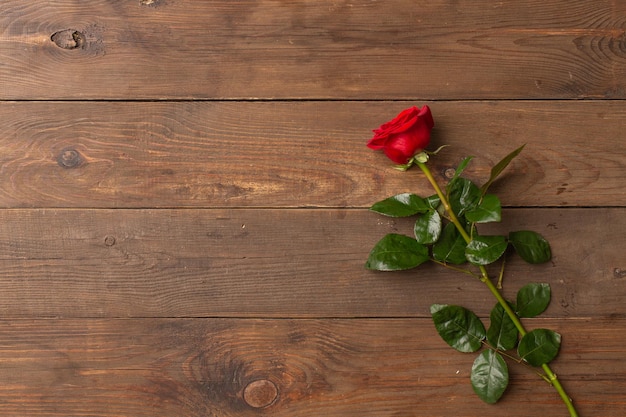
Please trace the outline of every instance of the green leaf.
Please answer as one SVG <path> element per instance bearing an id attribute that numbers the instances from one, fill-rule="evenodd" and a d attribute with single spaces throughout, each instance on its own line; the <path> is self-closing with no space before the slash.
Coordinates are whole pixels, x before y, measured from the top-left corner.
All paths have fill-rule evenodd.
<path id="1" fill-rule="evenodd" d="M 433 320 L 437 331 L 444 341 L 457 350 L 461 352 L 474 352 L 481 348 L 482 342 L 486 336 L 485 327 L 477 316 L 469 310 L 459 306 L 433 304 L 430 309 Z"/>
<path id="2" fill-rule="evenodd" d="M 523 149 L 525 146 L 524 144 L 506 156 L 491 169 L 491 174 L 489 180 L 480 188 L 481 195 L 485 195 L 488 189 L 491 185 L 509 164 Z"/>
<path id="3" fill-rule="evenodd" d="M 438 195 L 436 194 L 435 194 L 425 198 L 426 201 L 430 208 L 434 210 L 437 210 L 441 203 L 441 201 Z"/>
<path id="4" fill-rule="evenodd" d="M 520 257 L 528 263 L 535 264 L 546 262 L 551 259 L 551 250 L 548 241 L 539 234 L 532 231 L 517 231 L 509 233 L 509 240 Z"/>
<path id="5" fill-rule="evenodd" d="M 534 366 L 539 366 L 548 363 L 556 357 L 560 347 L 561 339 L 561 335 L 551 330 L 545 329 L 535 329 L 523 336 L 518 347 L 518 355 L 525 361 Z"/>
<path id="6" fill-rule="evenodd" d="M 482 352 L 476 359 L 472 367 L 470 379 L 473 388 L 476 394 L 486 403 L 493 404 L 497 402 L 503 394 L 508 386 L 509 378 L 508 368 L 505 361 L 502 356 L 498 353 L 488 349 Z"/>
<path id="7" fill-rule="evenodd" d="M 517 301 L 516 312 L 520 317 L 527 318 L 535 317 L 545 311 L 550 302 L 551 294 L 551 290 L 549 284 L 545 283 L 530 283 L 520 289 L 517 294 Z"/>
<path id="8" fill-rule="evenodd" d="M 438 241 L 433 246 L 432 250 L 434 259 L 441 262 L 453 264 L 462 264 L 466 262 L 465 253 L 465 249 L 467 245 L 465 241 L 456 228 L 454 224 L 448 223 L 443 229 L 442 233 Z"/>
<path id="9" fill-rule="evenodd" d="M 471 211 L 477 206 L 480 201 L 481 197 L 480 191 L 476 185 L 469 180 L 464 178 L 457 178 L 454 182 L 450 183 L 448 194 L 449 201 L 452 209 L 457 216 L 462 216 L 467 211 Z"/>
<path id="10" fill-rule="evenodd" d="M 465 252 L 466 259 L 471 263 L 477 265 L 486 265 L 494 262 L 502 256 L 507 247 L 507 242 L 505 236 L 476 236 L 467 246 Z"/>
<path id="11" fill-rule="evenodd" d="M 405 217 L 427 212 L 430 208 L 429 202 L 422 198 L 414 194 L 408 193 L 403 193 L 388 198 L 378 202 L 371 206 L 370 210 L 391 217 Z"/>
<path id="12" fill-rule="evenodd" d="M 461 162 L 457 167 L 453 175 L 448 184 L 448 188 L 449 187 L 458 179 L 469 163 L 474 157 L 473 156 L 469 156 L 465 158 L 461 161 Z"/>
<path id="13" fill-rule="evenodd" d="M 437 241 L 441 233 L 442 225 L 442 221 L 438 212 L 433 210 L 419 217 L 415 223 L 414 232 L 417 242 L 424 244 L 431 244 Z"/>
<path id="14" fill-rule="evenodd" d="M 411 269 L 429 260 L 429 255 L 427 247 L 418 243 L 415 239 L 407 236 L 396 234 L 388 234 L 379 241 L 374 247 L 370 253 L 365 266 L 369 269 L 381 271 L 391 271 Z"/>
<path id="15" fill-rule="evenodd" d="M 515 348 L 518 342 L 519 334 L 518 330 L 515 325 L 502 306 L 498 302 L 492 310 L 490 314 L 490 325 L 487 331 L 487 339 L 490 344 L 497 349 L 505 351 Z"/>
<path id="16" fill-rule="evenodd" d="M 466 212 L 465 217 L 469 222 L 478 223 L 497 222 L 501 221 L 501 204 L 499 199 L 496 195 L 490 194 L 486 194 L 483 198 L 479 205 L 473 209 Z"/>

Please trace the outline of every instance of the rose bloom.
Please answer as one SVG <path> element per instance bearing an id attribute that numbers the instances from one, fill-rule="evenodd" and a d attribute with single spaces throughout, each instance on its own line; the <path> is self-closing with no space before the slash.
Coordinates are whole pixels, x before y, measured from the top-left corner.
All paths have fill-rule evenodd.
<path id="1" fill-rule="evenodd" d="M 434 122 L 429 107 L 425 105 L 420 109 L 417 107 L 412 107 L 404 110 L 392 120 L 382 125 L 378 128 L 374 130 L 374 137 L 368 141 L 367 146 L 372 149 L 384 151 L 387 157 L 395 163 L 403 165 L 408 163 L 411 158 L 423 150 L 429 144 L 431 131 L 434 126 Z"/>

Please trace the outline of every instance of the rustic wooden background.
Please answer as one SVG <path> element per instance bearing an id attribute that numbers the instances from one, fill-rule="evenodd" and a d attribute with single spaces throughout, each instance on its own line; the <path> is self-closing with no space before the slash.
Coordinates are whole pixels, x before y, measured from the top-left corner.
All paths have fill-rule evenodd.
<path id="1" fill-rule="evenodd" d="M 408 106 L 429 104 L 436 120 L 433 145 L 451 144 L 432 164 L 441 181 L 465 155 L 477 155 L 467 173 L 477 181 L 484 181 L 493 162 L 524 142 L 528 146 L 496 187 L 506 207 L 502 230 L 530 228 L 547 236 L 555 253 L 551 264 L 530 267 L 511 259 L 504 292 L 509 296 L 530 280 L 551 283 L 554 298 L 545 317 L 526 321 L 530 328 L 549 326 L 564 334 L 561 354 L 553 366 L 583 416 L 626 416 L 626 163 L 626 0 L 212 0 L 1 0 L 0 15 L 0 414 L 4 416 L 420 416 L 566 416 L 566 411 L 553 389 L 520 365 L 511 364 L 512 383 L 500 405 L 487 406 L 474 395 L 467 379 L 474 356 L 453 352 L 437 336 L 427 311 L 431 302 L 462 304 L 486 316 L 493 302 L 480 283 L 427 265 L 414 272 L 381 275 L 362 268 L 371 246 L 388 231 L 410 231 L 410 223 L 382 218 L 366 210 L 371 203 L 401 191 L 430 192 L 419 172 L 395 172 L 383 155 L 364 147 L 374 128 Z"/>

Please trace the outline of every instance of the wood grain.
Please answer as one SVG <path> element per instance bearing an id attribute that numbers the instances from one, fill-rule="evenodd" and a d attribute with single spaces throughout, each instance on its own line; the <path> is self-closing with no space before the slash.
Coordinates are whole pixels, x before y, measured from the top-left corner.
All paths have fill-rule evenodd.
<path id="1" fill-rule="evenodd" d="M 385 157 L 364 147 L 373 129 L 408 106 L 429 104 L 435 117 L 432 146 L 451 145 L 430 163 L 437 178 L 445 183 L 464 156 L 476 156 L 465 173 L 478 184 L 488 179 L 490 167 L 515 147 L 528 145 L 493 188 L 505 205 L 503 223 L 480 228 L 486 235 L 526 229 L 537 230 L 550 241 L 554 258 L 545 265 L 527 265 L 508 254 L 504 294 L 509 299 L 526 282 L 548 282 L 553 299 L 543 318 L 523 320 L 528 328 L 551 328 L 563 334 L 563 346 L 553 367 L 583 416 L 622 417 L 626 414 L 626 307 L 625 107 L 626 91 L 626 0 L 458 0 L 452 1 L 376 0 L 91 0 L 0 0 L 0 411 L 7 417 L 222 417 L 275 416 L 384 417 L 565 416 L 567 411 L 552 388 L 522 365 L 511 363 L 512 384 L 499 405 L 487 406 L 473 394 L 468 379 L 474 356 L 454 352 L 437 336 L 428 311 L 432 303 L 461 304 L 487 318 L 494 301 L 479 281 L 432 264 L 394 275 L 367 271 L 363 266 L 372 245 L 388 232 L 412 234 L 412 219 L 386 219 L 366 210 L 373 202 L 400 192 L 432 193 L 419 173 L 394 171 Z"/>
<path id="2" fill-rule="evenodd" d="M 102 417 L 125 416 L 290 416 L 320 415 L 331 416 L 498 416 L 527 417 L 551 415 L 565 417 L 566 411 L 555 392 L 529 369 L 510 362 L 511 384 L 500 404 L 493 406 L 482 403 L 472 391 L 468 378 L 474 355 L 455 352 L 439 339 L 429 319 L 330 320 L 140 319 L 136 320 L 3 320 L 0 324 L 0 380 L 0 411 L 7 416 L 85 415 Z M 569 319 L 565 320 L 533 320 L 531 324 L 554 329 L 563 334 L 562 352 L 553 365 L 560 379 L 574 397 L 581 416 L 622 417 L 626 411 L 623 394 L 626 388 L 624 319 L 603 320 Z M 276 399 L 265 408 L 255 408 L 246 403 L 244 392 L 259 381 L 266 381 L 276 387 Z"/>
<path id="3" fill-rule="evenodd" d="M 431 303 L 463 304 L 486 316 L 495 302 L 479 280 L 430 264 L 416 270 L 398 273 L 377 273 L 363 269 L 370 249 L 387 233 L 412 233 L 411 219 L 392 220 L 364 210 L 288 209 L 254 210 L 235 209 L 189 210 L 0 210 L 0 314 L 4 317 L 414 317 L 428 317 Z M 543 234 L 551 243 L 554 258 L 547 264 L 530 266 L 511 256 L 507 263 L 505 295 L 513 298 L 518 288 L 529 282 L 547 282 L 553 287 L 552 303 L 547 313 L 551 317 L 625 317 L 624 248 L 626 232 L 626 209 L 596 209 L 506 209 L 503 224 L 483 231 L 489 234 L 531 229 Z"/>
<path id="4" fill-rule="evenodd" d="M 42 2 L 27 0 L 4 0 L 0 6 L 0 77 L 3 81 L 1 99 L 159 99 L 306 98 L 397 99 L 582 98 L 626 99 L 625 31 L 626 5 L 623 1 L 605 0 L 508 1 L 462 0 L 450 3 L 406 0 L 374 1 L 245 0 L 236 2 L 225 0 L 206 2 L 190 0 L 114 1 L 99 0 L 81 3 L 69 0 Z"/>
<path id="5" fill-rule="evenodd" d="M 150 102 L 0 102 L 0 206 L 9 208 L 32 207 L 366 207 L 388 196 L 407 191 L 431 195 L 430 185 L 416 172 L 398 173 L 384 156 L 365 147 L 373 129 L 405 108 L 422 102 L 224 102 L 220 103 Z M 452 168 L 468 155 L 477 156 L 465 173 L 478 184 L 487 180 L 491 166 L 513 149 L 526 143 L 526 149 L 494 188 L 507 206 L 626 206 L 624 183 L 626 144 L 623 129 L 626 110 L 620 102 L 542 102 L 438 102 L 430 103 L 436 120 L 432 149 L 446 143 L 451 146 L 431 162 L 440 180 L 447 180 Z"/>

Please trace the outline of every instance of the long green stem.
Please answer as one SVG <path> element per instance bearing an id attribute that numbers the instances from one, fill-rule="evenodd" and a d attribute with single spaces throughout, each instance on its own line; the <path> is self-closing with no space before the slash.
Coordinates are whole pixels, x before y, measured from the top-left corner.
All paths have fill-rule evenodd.
<path id="1" fill-rule="evenodd" d="M 448 200 L 435 179 L 432 174 L 430 170 L 425 163 L 416 162 L 417 164 L 423 172 L 433 187 L 440 200 L 444 207 L 450 219 L 464 239 L 467 242 L 471 241 L 471 238 L 456 216 L 452 209 Z"/>
<path id="2" fill-rule="evenodd" d="M 467 232 L 454 213 L 446 196 L 441 189 L 432 174 L 430 170 L 425 163 L 416 162 L 436 192 L 450 219 L 466 242 L 470 243 L 472 239 Z M 527 332 L 516 314 L 501 294 L 499 290 L 492 282 L 485 267 L 481 265 L 479 267 L 481 275 L 480 281 L 484 283 L 512 321 L 518 330 L 521 336 L 527 335 Z M 570 417 L 579 417 L 571 399 L 567 394 L 556 375 L 547 364 L 543 364 L 542 368 L 546 375 L 546 380 L 554 387 L 565 404 L 570 414 Z"/>

